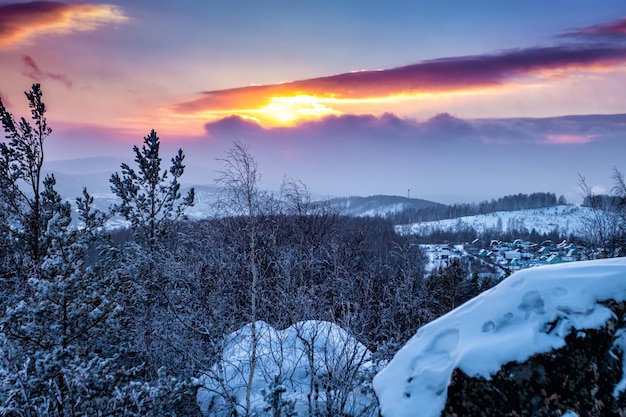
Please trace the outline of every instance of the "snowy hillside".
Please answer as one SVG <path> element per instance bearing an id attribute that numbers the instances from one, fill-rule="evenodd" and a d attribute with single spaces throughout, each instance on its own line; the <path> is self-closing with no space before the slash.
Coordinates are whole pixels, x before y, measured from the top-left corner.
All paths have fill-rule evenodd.
<path id="1" fill-rule="evenodd" d="M 446 404 L 448 388 L 455 369 L 459 369 L 469 376 L 489 379 L 504 365 L 513 361 L 521 362 L 540 354 L 564 347 L 568 336 L 574 335 L 574 339 L 585 338 L 585 329 L 599 329 L 609 325 L 609 320 L 616 319 L 616 315 L 604 302 L 612 299 L 618 304 L 626 300 L 626 257 L 608 260 L 590 261 L 535 268 L 517 272 L 496 286 L 440 318 L 422 327 L 396 355 L 386 368 L 374 378 L 374 388 L 381 404 L 381 414 L 385 417 L 406 417 L 410 416 L 435 417 L 440 415 Z M 609 332 L 614 341 L 610 353 L 604 357 L 620 358 L 626 346 L 626 332 L 619 328 L 616 333 Z M 616 396 L 626 388 L 626 379 L 616 375 L 616 384 L 612 385 L 610 395 Z M 591 344 L 591 351 L 599 348 Z"/>
<path id="2" fill-rule="evenodd" d="M 410 208 L 421 208 L 439 204 L 433 202 L 417 199 L 409 199 L 405 197 L 387 196 L 372 196 L 370 197 L 351 197 L 330 199 L 329 203 L 342 215 L 357 217 L 371 216 L 376 217 L 383 217 Z M 194 205 L 185 211 L 188 218 L 196 220 L 212 218 L 217 213 L 215 204 L 218 200 L 220 190 L 217 186 L 196 185 L 194 187 L 196 196 Z M 96 208 L 105 210 L 117 202 L 116 196 L 110 192 L 110 185 L 107 177 L 94 176 L 87 187 L 89 192 L 94 196 Z M 69 201 L 73 203 L 76 197 L 81 196 L 82 188 L 78 179 L 57 173 L 68 186 L 61 188 L 61 194 Z M 120 227 L 128 224 L 121 219 L 116 218 L 108 222 L 111 228 Z M 181 191 L 183 195 L 187 193 L 188 187 L 184 187 Z"/>
<path id="3" fill-rule="evenodd" d="M 457 231 L 466 228 L 474 228 L 479 234 L 489 229 L 506 231 L 512 229 L 520 230 L 524 228 L 530 231 L 534 228 L 539 233 L 549 233 L 556 229 L 565 234 L 574 233 L 579 230 L 584 223 L 584 219 L 590 215 L 590 209 L 586 207 L 564 205 L 553 207 L 514 211 L 503 211 L 473 216 L 462 217 L 458 218 L 396 226 L 398 232 L 404 234 L 429 234 L 434 230 Z"/>
<path id="4" fill-rule="evenodd" d="M 197 220 L 206 219 L 213 217 L 215 212 L 215 204 L 219 197 L 219 188 L 212 186 L 194 186 L 195 196 L 194 206 L 188 208 L 184 213 L 191 219 Z M 188 192 L 188 188 L 184 188 L 181 194 L 185 195 Z"/>

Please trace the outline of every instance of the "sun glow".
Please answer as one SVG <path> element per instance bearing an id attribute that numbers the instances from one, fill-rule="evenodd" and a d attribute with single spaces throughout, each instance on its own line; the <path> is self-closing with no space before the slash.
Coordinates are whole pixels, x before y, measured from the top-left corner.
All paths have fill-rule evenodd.
<path id="1" fill-rule="evenodd" d="M 318 119 L 330 115 L 342 114 L 339 110 L 333 109 L 325 104 L 325 99 L 307 95 L 298 95 L 289 97 L 272 97 L 269 104 L 261 108 L 253 111 L 263 119 L 269 119 L 282 125 L 290 125 L 303 120 Z"/>
<path id="2" fill-rule="evenodd" d="M 332 96 L 317 96 L 305 94 L 290 96 L 277 96 L 269 98 L 269 103 L 262 107 L 256 109 L 240 110 L 234 110 L 230 112 L 242 116 L 255 117 L 262 125 L 271 126 L 290 126 L 302 121 L 317 120 L 333 115 L 341 115 L 347 112 L 358 112 L 358 108 L 362 106 L 392 106 L 404 101 L 414 100 L 418 97 L 424 97 L 425 93 L 414 94 L 402 93 L 381 97 L 369 97 L 347 98 Z"/>
<path id="3" fill-rule="evenodd" d="M 167 108 L 172 124 L 180 123 L 179 129 L 191 130 L 193 125 L 197 131 L 201 131 L 205 123 L 215 121 L 233 115 L 252 121 L 266 128 L 293 126 L 302 122 L 319 120 L 329 116 L 339 116 L 345 114 L 381 114 L 387 112 L 396 114 L 402 117 L 409 117 L 414 113 L 431 115 L 433 106 L 456 99 L 487 96 L 497 92 L 501 94 L 509 90 L 520 89 L 518 84 L 476 87 L 458 91 L 404 91 L 386 95 L 344 96 L 328 93 L 312 93 L 305 91 L 285 92 L 273 95 L 234 96 L 225 103 L 200 103 L 185 109 L 175 108 Z"/>

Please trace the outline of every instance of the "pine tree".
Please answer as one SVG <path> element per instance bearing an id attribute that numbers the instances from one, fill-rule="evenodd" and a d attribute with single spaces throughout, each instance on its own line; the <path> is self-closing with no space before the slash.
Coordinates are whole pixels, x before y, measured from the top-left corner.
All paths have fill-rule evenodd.
<path id="1" fill-rule="evenodd" d="M 0 100 L 0 116 L 7 140 L 0 143 L 0 211 L 2 215 L 0 219 L 0 230 L 4 243 L 13 247 L 11 259 L 5 255 L 4 261 L 17 273 L 23 275 L 26 270 L 39 265 L 46 251 L 46 244 L 42 239 L 46 226 L 46 222 L 50 217 L 50 212 L 46 212 L 42 200 L 46 181 L 50 187 L 54 185 L 54 176 L 47 176 L 44 181 L 42 170 L 44 161 L 44 142 L 53 131 L 47 124 L 45 115 L 46 107 L 42 100 L 43 93 L 39 84 L 33 84 L 31 90 L 25 93 L 31 110 L 32 124 L 23 117 L 17 121 Z"/>
<path id="2" fill-rule="evenodd" d="M 122 201 L 113 207 L 114 211 L 120 214 L 130 223 L 133 230 L 140 239 L 152 248 L 158 240 L 166 235 L 172 222 L 183 216 L 184 210 L 194 204 L 194 188 L 190 189 L 185 197 L 181 197 L 179 178 L 183 175 L 185 166 L 183 165 L 184 155 L 181 148 L 171 160 L 172 164 L 169 170 L 161 171 L 160 142 L 156 133 L 153 129 L 144 139 L 144 143 L 141 149 L 134 145 L 135 161 L 138 166 L 138 172 L 125 163 L 121 164 L 122 174 L 116 173 L 112 175 L 110 179 L 112 192 Z M 172 178 L 167 182 L 169 174 Z"/>
<path id="3" fill-rule="evenodd" d="M 146 362 L 153 375 L 164 364 L 162 360 L 164 346 L 156 346 L 153 342 L 157 339 L 162 339 L 163 328 L 169 319 L 167 290 L 169 278 L 167 272 L 171 269 L 171 265 L 165 266 L 171 258 L 171 254 L 165 247 L 175 221 L 184 216 L 184 210 L 194 204 L 194 188 L 190 189 L 184 198 L 181 194 L 179 179 L 184 173 L 184 155 L 181 148 L 171 160 L 171 166 L 167 170 L 161 168 L 160 143 L 157 133 L 153 130 L 144 139 L 143 148 L 133 147 L 137 169 L 133 169 L 127 164 L 121 164 L 122 172 L 113 174 L 110 179 L 111 190 L 121 201 L 113 207 L 113 212 L 121 214 L 130 224 L 135 240 L 126 244 L 122 249 L 123 253 L 117 268 L 125 277 L 125 285 L 122 291 L 127 318 L 133 324 L 129 330 L 129 338 L 133 340 L 135 350 L 144 352 Z"/>
<path id="4" fill-rule="evenodd" d="M 11 390 L 0 392 L 0 398 L 9 399 L 2 403 L 4 413 L 16 408 L 46 415 L 75 415 L 80 402 L 88 398 L 94 399 L 100 395 L 110 396 L 113 391 L 102 388 L 107 382 L 104 373 L 113 375 L 111 362 L 113 357 L 100 354 L 111 350 L 110 329 L 116 329 L 113 321 L 121 308 L 114 302 L 117 285 L 101 273 L 97 267 L 88 266 L 88 255 L 90 246 L 97 237 L 97 230 L 103 226 L 105 217 L 91 210 L 92 199 L 85 190 L 83 198 L 76 201 L 84 227 L 70 230 L 71 212 L 69 204 L 61 202 L 58 194 L 53 192 L 51 183 L 47 183 L 43 196 L 60 206 L 49 222 L 45 233 L 51 242 L 43 259 L 39 273 L 28 280 L 29 295 L 7 310 L 1 325 L 11 352 L 22 353 L 12 358 L 5 357 L 3 380 L 1 386 L 5 389 L 10 385 L 21 390 L 17 392 Z"/>
<path id="5" fill-rule="evenodd" d="M 147 379 L 143 364 L 137 360 L 126 338 L 127 328 L 121 320 L 122 307 L 118 301 L 120 293 L 120 277 L 111 266 L 120 260 L 120 252 L 108 242 L 102 230 L 108 216 L 93 208 L 93 198 L 85 191 L 76 201 L 80 226 L 72 225 L 72 208 L 55 189 L 56 179 L 52 176 L 42 177 L 44 157 L 44 141 L 52 130 L 46 125 L 41 88 L 36 84 L 27 92 L 35 127 L 22 118 L 18 124 L 0 101 L 0 116 L 9 141 L 0 143 L 0 241 L 2 247 L 2 276 L 15 280 L 14 285 L 7 285 L 3 279 L 2 315 L 0 319 L 0 415 L 45 416 L 123 415 L 128 416 L 157 416 L 174 415 L 184 399 L 188 385 L 161 371 Z"/>

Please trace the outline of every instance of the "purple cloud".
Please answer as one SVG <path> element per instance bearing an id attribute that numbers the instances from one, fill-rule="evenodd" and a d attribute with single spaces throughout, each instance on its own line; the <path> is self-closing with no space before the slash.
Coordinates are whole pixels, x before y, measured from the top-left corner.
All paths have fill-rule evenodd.
<path id="1" fill-rule="evenodd" d="M 21 73 L 35 81 L 39 82 L 45 79 L 50 79 L 62 82 L 66 87 L 71 88 L 72 86 L 72 82 L 65 74 L 61 74 L 53 73 L 48 71 L 44 71 L 37 65 L 35 61 L 31 56 L 27 55 L 22 55 L 22 61 L 26 68 Z"/>
<path id="2" fill-rule="evenodd" d="M 565 36 L 585 36 L 589 37 L 598 36 L 626 36 L 626 16 L 616 21 L 595 25 L 585 27 L 576 29 L 572 31 L 566 33 Z"/>
<path id="3" fill-rule="evenodd" d="M 255 122 L 232 116 L 204 125 L 212 139 L 229 142 L 236 138 L 245 141 L 262 143 L 271 146 L 278 143 L 300 144 L 304 146 L 342 143 L 352 145 L 368 143 L 419 143 L 424 144 L 443 143 L 447 144 L 462 143 L 514 145 L 525 144 L 582 144 L 598 141 L 605 141 L 626 136 L 626 114 L 606 115 L 568 116 L 545 118 L 462 119 L 446 113 L 440 114 L 421 122 L 413 119 L 406 119 L 387 113 L 378 117 L 373 115 L 353 115 L 329 116 L 316 121 L 308 121 L 289 127 L 264 128 Z"/>
<path id="4" fill-rule="evenodd" d="M 238 88 L 205 92 L 202 98 L 173 106 L 174 112 L 185 113 L 194 113 L 214 110 L 234 112 L 239 109 L 259 108 L 268 104 L 273 97 L 300 95 L 354 99 L 374 97 L 383 97 L 402 94 L 461 91 L 487 87 L 495 87 L 510 82 L 519 77 L 537 74 L 547 70 L 561 70 L 585 68 L 592 69 L 598 65 L 610 65 L 626 62 L 626 47 L 621 45 L 594 45 L 575 44 L 546 47 L 538 47 L 509 50 L 491 54 L 443 58 L 425 61 L 407 66 L 383 70 L 354 72 L 286 83 L 260 86 L 249 86 Z"/>
<path id="5" fill-rule="evenodd" d="M 226 117 L 217 121 L 205 124 L 205 129 L 210 137 L 222 137 L 236 134 L 231 139 L 235 138 L 239 135 L 252 136 L 258 134 L 263 128 L 257 123 L 251 120 L 247 120 L 239 116 L 233 115 L 232 116 Z"/>

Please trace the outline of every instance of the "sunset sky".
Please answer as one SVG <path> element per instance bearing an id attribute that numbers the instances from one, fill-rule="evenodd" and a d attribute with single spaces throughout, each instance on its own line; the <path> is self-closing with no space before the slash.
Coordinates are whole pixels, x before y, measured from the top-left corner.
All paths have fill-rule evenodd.
<path id="1" fill-rule="evenodd" d="M 15 116 L 29 115 L 23 92 L 36 82 L 41 83 L 53 133 L 47 144 L 49 161 L 96 156 L 131 159 L 133 146 L 155 128 L 170 156 L 178 146 L 186 152 L 189 169 L 188 182 L 212 184 L 224 153 L 236 138 L 247 145 L 259 163 L 264 187 L 274 190 L 285 175 L 302 179 L 317 196 L 390 194 L 417 197 L 443 202 L 469 202 L 521 192 L 548 191 L 578 201 L 577 182 L 580 174 L 599 192 L 610 192 L 613 166 L 626 173 L 626 4 L 623 0 L 477 1 L 456 0 L 378 1 L 192 1 L 146 0 L 100 2 L 0 1 L 0 98 Z"/>

